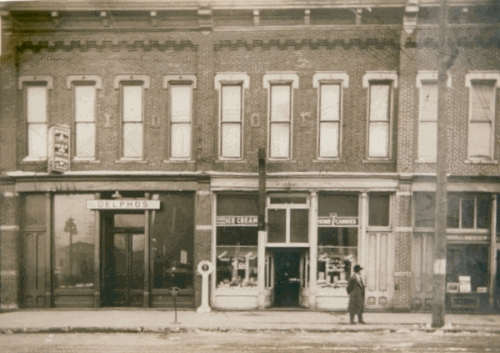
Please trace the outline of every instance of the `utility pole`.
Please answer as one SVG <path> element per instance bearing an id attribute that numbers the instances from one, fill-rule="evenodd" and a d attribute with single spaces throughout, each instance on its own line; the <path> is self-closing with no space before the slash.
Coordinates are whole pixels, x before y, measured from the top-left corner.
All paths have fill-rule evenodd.
<path id="1" fill-rule="evenodd" d="M 436 196 L 435 219 L 434 256 L 433 287 L 434 291 L 434 297 L 432 307 L 432 327 L 443 327 L 445 324 L 445 290 L 446 268 L 446 238 L 447 216 L 447 139 L 446 135 L 447 123 L 446 101 L 445 100 L 447 88 L 448 51 L 447 44 L 447 0 L 440 0 L 439 17 L 438 72 L 438 120 L 436 178 Z"/>

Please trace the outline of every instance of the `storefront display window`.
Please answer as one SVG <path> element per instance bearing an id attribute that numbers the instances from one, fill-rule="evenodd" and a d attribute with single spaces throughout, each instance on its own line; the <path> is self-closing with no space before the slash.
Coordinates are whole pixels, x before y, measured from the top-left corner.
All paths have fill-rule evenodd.
<path id="1" fill-rule="evenodd" d="M 447 292 L 452 293 L 483 293 L 487 292 L 488 284 L 488 244 L 449 244 L 447 248 L 447 273 L 446 277 L 447 287 Z"/>
<path id="2" fill-rule="evenodd" d="M 241 195 L 218 195 L 217 200 L 217 231 L 216 240 L 217 244 L 216 277 L 217 288 L 257 288 L 258 270 L 258 195 L 250 194 L 243 194 Z"/>
<path id="3" fill-rule="evenodd" d="M 153 259 L 153 289 L 168 289 L 174 287 L 181 289 L 193 289 L 193 284 L 194 272 L 193 263 L 194 241 L 194 224 L 193 220 L 194 208 L 194 195 L 191 193 L 170 193 L 155 195 L 153 196 L 161 201 L 162 209 L 151 212 L 151 222 L 152 226 L 151 233 L 151 255 Z"/>
<path id="4" fill-rule="evenodd" d="M 95 252 L 95 217 L 94 212 L 86 208 L 86 201 L 94 198 L 93 195 L 85 194 L 73 194 L 69 195 L 55 195 L 54 200 L 54 239 L 55 243 L 54 274 L 55 288 L 93 288 L 96 275 L 94 270 Z"/>

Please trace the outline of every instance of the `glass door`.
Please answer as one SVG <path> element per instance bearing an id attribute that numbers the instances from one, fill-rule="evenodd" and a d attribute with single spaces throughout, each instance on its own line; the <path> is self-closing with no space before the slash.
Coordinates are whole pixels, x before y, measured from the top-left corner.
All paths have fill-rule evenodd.
<path id="1" fill-rule="evenodd" d="M 113 306 L 143 306 L 144 276 L 145 269 L 144 264 L 144 234 L 117 232 L 111 234 L 108 251 L 108 272 L 107 279 L 108 305 Z"/>

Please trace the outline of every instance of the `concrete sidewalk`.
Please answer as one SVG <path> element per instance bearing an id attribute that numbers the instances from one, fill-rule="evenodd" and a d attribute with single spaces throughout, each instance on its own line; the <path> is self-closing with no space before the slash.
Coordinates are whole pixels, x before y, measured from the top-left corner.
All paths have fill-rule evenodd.
<path id="1" fill-rule="evenodd" d="M 364 314 L 366 325 L 350 325 L 347 312 L 334 312 L 295 310 L 235 311 L 214 311 L 207 313 L 197 313 L 193 310 L 177 311 L 177 321 L 176 323 L 174 310 L 146 309 L 101 309 L 93 310 L 24 310 L 0 314 L 0 333 L 50 332 L 54 333 L 61 332 L 187 332 L 196 330 L 207 331 L 264 331 L 268 330 L 321 332 L 358 331 L 382 331 L 403 332 L 408 330 L 437 331 L 431 327 L 432 318 L 430 313 L 381 313 L 369 312 Z M 447 332 L 488 332 L 500 334 L 500 315 L 446 314 L 445 327 L 439 330 Z"/>

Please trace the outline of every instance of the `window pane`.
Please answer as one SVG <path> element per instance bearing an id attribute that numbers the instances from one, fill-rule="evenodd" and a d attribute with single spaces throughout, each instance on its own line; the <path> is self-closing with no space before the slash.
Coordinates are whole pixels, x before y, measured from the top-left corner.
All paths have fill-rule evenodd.
<path id="1" fill-rule="evenodd" d="M 435 223 L 435 197 L 434 193 L 415 193 L 415 227 L 434 227 Z"/>
<path id="2" fill-rule="evenodd" d="M 176 123 L 171 125 L 171 133 L 172 135 L 171 140 L 172 146 L 171 144 L 172 157 L 177 158 L 189 158 L 191 149 L 191 124 L 180 124 Z"/>
<path id="3" fill-rule="evenodd" d="M 93 288 L 94 283 L 96 276 L 94 269 L 95 235 L 95 218 L 94 211 L 87 209 L 86 204 L 87 200 L 93 199 L 93 195 L 87 194 L 72 194 L 70 195 L 55 195 L 54 200 L 54 217 L 55 265 L 54 272 L 55 288 L 74 288 L 78 287 L 89 288 Z"/>
<path id="4" fill-rule="evenodd" d="M 27 122 L 47 122 L 47 104 L 46 87 L 34 86 L 28 86 L 27 89 Z"/>
<path id="5" fill-rule="evenodd" d="M 491 157 L 491 146 L 492 142 L 491 125 L 489 122 L 484 123 L 480 122 L 470 123 L 469 144 L 469 157 Z"/>
<path id="6" fill-rule="evenodd" d="M 145 240 L 144 234 L 132 234 L 132 250 L 131 289 L 139 290 L 144 288 L 144 278 L 145 266 L 144 268 L 145 256 L 144 250 L 145 248 Z"/>
<path id="7" fill-rule="evenodd" d="M 241 121 L 241 86 L 227 86 L 222 86 L 222 121 L 226 122 L 228 121 L 237 122 Z"/>
<path id="8" fill-rule="evenodd" d="M 389 121 L 389 101 L 390 85 L 385 84 L 383 85 L 370 85 L 370 121 Z"/>
<path id="9" fill-rule="evenodd" d="M 76 156 L 84 158 L 95 158 L 95 123 L 78 123 L 76 126 Z"/>
<path id="10" fill-rule="evenodd" d="M 323 227 L 318 227 L 318 246 L 335 246 L 354 247 L 358 247 L 358 228 L 345 228 Z"/>
<path id="11" fill-rule="evenodd" d="M 321 122 L 320 125 L 320 157 L 338 157 L 339 153 L 338 144 L 339 146 L 339 124 L 331 122 Z"/>
<path id="12" fill-rule="evenodd" d="M 370 123 L 369 150 L 369 157 L 388 157 L 388 146 L 389 130 L 388 132 L 389 125 L 386 123 Z"/>
<path id="13" fill-rule="evenodd" d="M 462 198 L 462 228 L 474 228 L 474 197 L 464 197 L 466 198 Z"/>
<path id="14" fill-rule="evenodd" d="M 181 289 L 193 289 L 194 267 L 193 268 L 194 255 L 194 193 L 176 193 L 172 192 L 159 194 L 159 199 L 163 208 L 159 210 L 152 211 L 151 220 L 151 255 L 153 259 L 153 284 L 154 288 L 166 288 L 177 287 Z"/>
<path id="15" fill-rule="evenodd" d="M 191 109 L 192 105 L 191 98 L 191 86 L 181 86 L 174 85 L 170 86 L 171 96 L 171 122 L 191 122 Z"/>
<path id="16" fill-rule="evenodd" d="M 94 122 L 95 106 L 95 90 L 94 86 L 75 86 L 75 121 L 80 122 Z"/>
<path id="17" fill-rule="evenodd" d="M 290 131 L 290 127 L 288 123 L 272 123 L 271 126 L 270 157 L 275 158 L 285 158 L 289 157 Z"/>
<path id="18" fill-rule="evenodd" d="M 114 227 L 144 227 L 145 223 L 145 217 L 144 213 L 140 213 L 142 214 L 114 214 Z"/>
<path id="19" fill-rule="evenodd" d="M 420 122 L 419 131 L 419 158 L 425 160 L 430 160 L 435 161 L 437 157 L 437 122 Z"/>
<path id="20" fill-rule="evenodd" d="M 369 194 L 369 226 L 389 226 L 389 215 L 390 195 L 386 194 Z"/>
<path id="21" fill-rule="evenodd" d="M 436 83 L 422 83 L 421 90 L 421 101 L 420 105 L 421 109 L 420 119 L 423 121 L 437 121 L 438 105 L 438 91 Z"/>
<path id="22" fill-rule="evenodd" d="M 28 124 L 28 156 L 35 158 L 47 158 L 47 128 L 46 124 Z"/>
<path id="23" fill-rule="evenodd" d="M 235 227 L 217 227 L 217 245 L 234 246 L 240 245 L 257 246 L 258 242 L 258 227 L 243 227 L 237 226 Z"/>
<path id="24" fill-rule="evenodd" d="M 449 244 L 447 247 L 447 257 L 446 270 L 447 268 L 446 282 L 459 282 L 459 276 L 470 276 L 471 284 L 471 292 L 477 292 L 477 287 L 487 287 L 489 282 L 488 277 L 489 273 L 488 268 L 488 254 L 489 246 L 486 244 Z"/>
<path id="25" fill-rule="evenodd" d="M 123 86 L 123 121 L 128 122 L 134 121 L 138 122 L 142 121 L 142 86 L 127 86 Z"/>
<path id="26" fill-rule="evenodd" d="M 142 157 L 142 151 L 143 147 L 142 138 L 142 124 L 138 123 L 128 123 L 123 125 L 124 134 L 123 143 L 123 153 L 124 157 Z"/>
<path id="27" fill-rule="evenodd" d="M 290 242 L 301 242 L 306 243 L 308 242 L 309 218 L 309 209 L 290 209 Z"/>
<path id="28" fill-rule="evenodd" d="M 447 220 L 447 227 L 450 228 L 459 228 L 459 211 L 460 197 L 457 195 L 448 195 L 447 206 L 448 211 Z"/>
<path id="29" fill-rule="evenodd" d="M 257 288 L 258 272 L 258 246 L 217 246 L 216 282 L 217 284 L 217 288 L 237 288 L 241 287 L 246 288 Z"/>
<path id="30" fill-rule="evenodd" d="M 471 85 L 471 105 L 472 115 L 471 120 L 476 121 L 493 121 L 494 114 L 493 110 L 494 104 L 494 87 L 495 87 L 493 82 L 476 82 Z"/>
<path id="31" fill-rule="evenodd" d="M 231 215 L 232 216 L 251 216 L 258 215 L 258 203 L 259 201 L 258 194 L 223 194 L 217 196 L 217 216 Z"/>
<path id="32" fill-rule="evenodd" d="M 340 85 L 336 84 L 334 85 L 321 85 L 321 102 L 320 100 L 321 108 L 320 117 L 321 121 L 330 120 L 330 121 L 334 120 L 338 122 L 340 114 Z"/>
<path id="33" fill-rule="evenodd" d="M 357 258 L 358 228 L 324 228 L 322 227 L 318 229 L 318 286 L 323 288 L 328 287 L 332 287 L 336 288 L 346 286 L 349 279 L 352 273 L 354 265 L 358 263 Z"/>
<path id="34" fill-rule="evenodd" d="M 359 199 L 357 194 L 319 194 L 318 199 L 318 215 L 321 217 L 327 217 L 334 213 L 341 217 L 358 217 L 358 213 Z"/>
<path id="35" fill-rule="evenodd" d="M 307 199 L 306 197 L 302 197 L 278 196 L 272 196 L 274 197 L 270 197 L 270 203 L 273 204 L 305 204 L 307 203 Z"/>
<path id="36" fill-rule="evenodd" d="M 290 85 L 271 85 L 271 121 L 290 121 Z"/>
<path id="37" fill-rule="evenodd" d="M 491 200 L 489 196 L 481 195 L 477 197 L 477 228 L 484 229 L 488 229 L 490 225 L 491 220 L 490 215 Z"/>
<path id="38" fill-rule="evenodd" d="M 277 210 L 269 209 L 268 212 L 268 242 L 271 243 L 282 242 L 286 242 L 286 210 Z"/>
<path id="39" fill-rule="evenodd" d="M 45 194 L 27 194 L 24 199 L 24 206 L 23 223 L 24 227 L 31 226 L 35 226 L 44 227 L 46 223 L 46 205 L 47 203 Z"/>
<path id="40" fill-rule="evenodd" d="M 222 131 L 222 141 L 221 152 L 223 157 L 241 157 L 241 124 L 237 123 L 225 123 L 221 125 Z"/>

